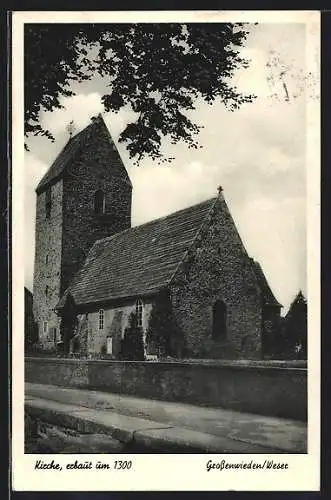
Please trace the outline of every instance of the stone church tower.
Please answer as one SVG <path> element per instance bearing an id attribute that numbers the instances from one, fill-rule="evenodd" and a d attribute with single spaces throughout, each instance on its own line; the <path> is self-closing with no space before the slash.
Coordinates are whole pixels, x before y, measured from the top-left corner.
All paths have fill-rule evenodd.
<path id="1" fill-rule="evenodd" d="M 34 301 L 34 316 L 38 326 L 40 343 L 45 347 L 52 346 L 60 339 L 59 330 L 60 321 L 54 310 L 61 296 L 75 274 L 81 267 L 89 250 L 96 240 L 112 235 L 131 227 L 131 211 L 132 185 L 122 160 L 100 114 L 89 126 L 70 139 L 36 188 L 37 199 L 36 214 L 36 237 L 33 293 Z"/>

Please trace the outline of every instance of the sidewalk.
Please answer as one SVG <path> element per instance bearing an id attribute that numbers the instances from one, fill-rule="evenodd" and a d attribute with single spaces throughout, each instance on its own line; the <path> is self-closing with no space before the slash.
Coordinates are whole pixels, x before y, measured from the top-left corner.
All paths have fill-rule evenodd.
<path id="1" fill-rule="evenodd" d="M 124 395 L 112 394 L 102 392 L 58 387 L 49 385 L 25 383 L 25 410 L 34 417 L 51 424 L 73 429 L 82 432 L 106 435 L 123 443 L 135 443 L 137 448 L 147 449 L 152 452 L 173 451 L 204 453 L 208 452 L 223 453 L 306 453 L 307 428 L 306 423 L 292 420 L 242 413 L 216 408 L 204 408 L 186 404 L 151 400 Z"/>

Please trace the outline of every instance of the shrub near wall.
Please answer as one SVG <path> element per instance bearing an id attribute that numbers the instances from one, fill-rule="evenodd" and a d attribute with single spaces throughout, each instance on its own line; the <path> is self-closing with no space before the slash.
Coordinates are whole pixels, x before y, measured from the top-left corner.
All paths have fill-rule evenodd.
<path id="1" fill-rule="evenodd" d="M 161 400 L 182 402 L 205 406 L 216 407 L 279 417 L 296 419 L 304 421 L 307 419 L 307 368 L 285 368 L 277 366 L 268 367 L 263 364 L 245 364 L 225 362 L 192 363 L 171 362 L 109 361 L 103 360 L 93 361 L 26 358 L 26 381 L 72 387 L 82 387 Z"/>

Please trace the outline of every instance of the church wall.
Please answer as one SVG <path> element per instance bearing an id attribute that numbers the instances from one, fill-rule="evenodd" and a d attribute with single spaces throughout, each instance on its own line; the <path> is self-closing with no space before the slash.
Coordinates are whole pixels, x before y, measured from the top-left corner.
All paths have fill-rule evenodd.
<path id="1" fill-rule="evenodd" d="M 40 343 L 46 347 L 55 347 L 53 328 L 56 328 L 57 340 L 59 335 L 59 318 L 52 310 L 56 305 L 60 297 L 61 252 L 62 233 L 63 229 L 62 220 L 62 212 L 63 182 L 60 180 L 51 186 L 51 195 L 52 205 L 50 217 L 46 219 L 46 191 L 42 192 L 37 196 L 36 213 L 36 228 L 35 259 L 33 293 L 34 299 L 34 313 L 35 319 L 38 325 L 39 339 Z M 47 320 L 48 332 L 44 334 L 43 324 Z M 48 288 L 48 292 L 46 296 L 46 285 Z"/>
<path id="2" fill-rule="evenodd" d="M 172 286 L 172 299 L 174 314 L 178 324 L 184 334 L 185 341 L 186 357 L 223 358 L 231 359 L 240 358 L 261 358 L 262 318 L 261 293 L 256 281 L 255 275 L 234 223 L 222 196 L 215 208 L 214 214 L 203 233 L 200 243 L 196 243 L 195 247 L 186 261 L 179 269 Z M 226 321 L 227 334 L 224 340 L 212 340 L 213 306 L 217 300 L 222 300 L 226 305 L 227 312 Z"/>
<path id="3" fill-rule="evenodd" d="M 63 265 L 62 274 L 62 290 L 65 290 L 72 278 L 82 265 L 89 250 L 97 240 L 111 235 L 131 227 L 131 196 L 132 188 L 126 177 L 125 171 L 121 173 L 121 169 L 126 168 L 122 165 L 118 166 L 118 160 L 112 165 L 112 156 L 114 152 L 108 136 L 104 133 L 104 128 L 100 127 L 95 130 L 93 135 L 67 171 L 64 178 L 64 220 L 62 261 Z M 105 194 L 105 213 L 97 215 L 94 211 L 94 193 L 101 188 Z"/>
<path id="4" fill-rule="evenodd" d="M 109 360 L 103 361 L 31 357 L 26 357 L 25 362 L 25 379 L 30 382 L 56 385 L 64 387 L 77 387 L 114 393 L 132 395 L 145 398 L 213 407 L 285 418 L 307 421 L 307 370 L 305 362 L 225 361 L 220 360 L 195 362 L 165 361 L 160 360 L 155 362 L 130 361 L 124 362 Z M 66 401 L 75 405 L 74 397 L 71 393 Z"/>
<path id="5" fill-rule="evenodd" d="M 135 300 L 121 306 L 104 308 L 104 327 L 101 331 L 99 328 L 99 311 L 89 312 L 88 315 L 88 352 L 94 354 L 99 354 L 106 349 L 107 337 L 113 337 L 113 353 L 114 357 L 118 356 L 120 349 L 120 342 L 124 335 L 125 328 L 129 325 L 129 320 L 130 314 L 136 310 L 136 302 Z M 145 337 L 152 306 L 152 302 L 149 300 L 143 300 L 143 308 L 142 325 Z"/>

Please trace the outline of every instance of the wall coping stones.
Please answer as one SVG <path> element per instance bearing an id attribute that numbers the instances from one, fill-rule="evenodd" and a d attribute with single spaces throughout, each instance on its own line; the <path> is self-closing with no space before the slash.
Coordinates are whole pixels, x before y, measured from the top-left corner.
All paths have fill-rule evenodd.
<path id="1" fill-rule="evenodd" d="M 59 364 L 71 364 L 92 365 L 96 364 L 121 365 L 125 364 L 129 366 L 131 365 L 152 366 L 161 366 L 169 368 L 173 367 L 210 368 L 221 368 L 263 370 L 270 370 L 298 372 L 303 374 L 307 374 L 307 364 L 303 361 L 267 361 L 245 360 L 172 360 L 129 361 L 115 360 L 70 358 L 50 357 L 43 356 L 39 357 L 27 356 L 26 361 L 30 360 L 33 362 L 42 363 L 47 362 Z"/>

